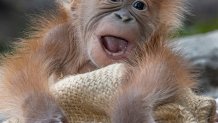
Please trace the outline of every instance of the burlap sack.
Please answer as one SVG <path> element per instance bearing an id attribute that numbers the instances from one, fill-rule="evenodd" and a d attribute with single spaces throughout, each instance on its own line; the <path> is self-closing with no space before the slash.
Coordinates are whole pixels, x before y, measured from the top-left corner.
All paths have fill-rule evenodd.
<path id="1" fill-rule="evenodd" d="M 68 77 L 62 80 L 55 85 L 53 89 L 54 94 L 58 100 L 65 111 L 71 123 L 110 123 L 110 121 L 105 114 L 104 110 L 108 105 L 108 104 L 120 85 L 122 78 L 122 70 L 123 68 L 121 64 L 115 64 L 102 69 L 87 73 Z M 215 116 L 216 109 L 216 105 L 215 100 L 207 97 L 198 96 L 193 93 L 190 89 L 186 89 L 176 100 L 174 103 L 166 104 L 157 108 L 155 112 L 155 118 L 158 123 L 212 123 Z M 19 123 L 19 120 L 15 118 L 12 119 L 5 122 L 6 123 Z"/>

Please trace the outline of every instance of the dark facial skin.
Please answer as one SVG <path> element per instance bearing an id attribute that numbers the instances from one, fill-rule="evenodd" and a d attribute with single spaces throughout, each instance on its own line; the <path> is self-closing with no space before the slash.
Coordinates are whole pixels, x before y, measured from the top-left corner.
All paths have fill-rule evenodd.
<path id="1" fill-rule="evenodd" d="M 102 67 L 115 62 L 118 62 L 129 57 L 131 53 L 135 48 L 138 42 L 145 42 L 146 38 L 154 31 L 154 24 L 155 22 L 153 18 L 155 15 L 149 7 L 148 1 L 140 0 L 92 0 L 86 1 L 88 0 L 82 0 L 81 5 L 79 12 L 80 17 L 79 17 L 81 24 L 80 28 L 81 32 L 81 37 L 84 37 L 85 42 L 85 46 L 87 47 L 87 55 L 92 62 L 96 67 Z M 153 16 L 150 15 L 153 14 Z"/>

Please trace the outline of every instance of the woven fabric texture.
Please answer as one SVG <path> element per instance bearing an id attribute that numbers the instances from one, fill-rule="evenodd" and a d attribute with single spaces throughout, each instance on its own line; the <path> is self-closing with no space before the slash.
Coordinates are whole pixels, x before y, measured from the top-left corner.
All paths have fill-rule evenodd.
<path id="1" fill-rule="evenodd" d="M 67 114 L 70 123 L 110 123 L 109 118 L 105 115 L 104 109 L 108 108 L 108 105 L 115 94 L 122 81 L 123 65 L 119 64 L 115 64 L 102 69 L 87 73 L 67 77 L 57 83 L 52 89 L 54 94 Z M 190 89 L 185 89 L 183 94 L 182 92 L 173 103 L 163 105 L 159 107 L 155 111 L 155 120 L 159 123 L 212 123 L 215 116 L 216 108 L 216 103 L 214 99 L 195 95 Z M 14 118 L 4 122 L 5 123 L 20 123 L 18 119 Z"/>

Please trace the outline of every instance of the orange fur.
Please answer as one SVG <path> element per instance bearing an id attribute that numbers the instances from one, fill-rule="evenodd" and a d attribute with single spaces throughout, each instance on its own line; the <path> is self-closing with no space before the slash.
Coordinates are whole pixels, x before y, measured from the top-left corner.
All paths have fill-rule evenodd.
<path id="1" fill-rule="evenodd" d="M 68 33 L 68 24 L 69 26 L 67 15 L 62 11 L 56 16 L 60 18 L 53 17 L 49 18 L 43 18 L 39 21 L 37 21 L 38 26 L 37 27 L 37 32 L 33 34 L 32 38 L 28 38 L 17 44 L 17 50 L 12 55 L 8 55 L 4 60 L 1 67 L 2 71 L 1 70 L 0 97 L 1 100 L 0 105 L 0 111 L 8 117 L 20 117 L 24 121 L 30 123 L 27 119 L 23 119 L 26 114 L 30 115 L 38 112 L 33 111 L 29 112 L 29 109 L 36 103 L 40 106 L 45 107 L 51 103 L 50 107 L 42 109 L 47 112 L 52 112 L 49 110 L 59 110 L 58 114 L 62 114 L 62 112 L 51 95 L 49 89 L 49 84 L 48 79 L 51 74 L 61 74 L 60 71 L 65 72 L 62 67 L 62 64 L 65 64 L 66 60 L 71 59 L 67 56 L 70 52 L 72 56 L 76 53 L 76 49 L 73 51 L 69 51 L 69 46 L 76 47 L 74 43 L 68 41 L 73 39 L 73 37 L 66 37 L 65 33 Z M 75 72 L 78 68 L 74 67 L 76 69 L 70 69 Z M 33 98 L 34 96 L 35 100 L 31 100 L 28 98 Z M 38 105 L 34 108 L 37 109 Z M 40 110 L 38 113 L 40 116 Z M 51 108 L 53 105 L 53 109 Z M 76 62 L 73 63 L 77 64 Z"/>
<path id="2" fill-rule="evenodd" d="M 84 40 L 87 39 L 84 36 L 87 30 L 83 30 L 83 23 L 85 23 L 87 18 L 84 14 L 88 13 L 89 11 L 93 11 L 91 7 L 86 8 L 83 6 L 90 1 L 85 2 L 82 0 L 66 0 L 70 3 L 61 3 L 57 12 L 52 13 L 52 16 L 47 17 L 49 13 L 33 22 L 36 25 L 32 28 L 34 32 L 20 43 L 17 44 L 17 49 L 15 53 L 6 57 L 3 62 L 1 69 L 0 98 L 0 112 L 7 114 L 8 117 L 20 117 L 26 123 L 37 121 L 45 117 L 51 120 L 57 115 L 63 115 L 63 113 L 53 97 L 50 93 L 49 88 L 49 76 L 54 75 L 57 77 L 84 72 L 96 69 L 112 63 L 106 63 L 102 66 L 92 65 L 94 64 L 89 58 L 88 60 L 86 50 L 91 48 L 89 47 Z M 137 41 L 142 38 L 147 38 L 146 42 L 150 42 L 150 40 L 160 41 L 159 33 L 162 32 L 160 37 L 168 37 L 175 28 L 177 28 L 181 21 L 181 16 L 183 12 L 183 4 L 182 0 L 160 0 L 162 1 L 147 0 L 151 10 L 143 14 L 146 21 L 139 19 L 138 25 L 141 27 L 132 32 L 141 31 L 134 40 Z M 176 62 L 167 59 L 168 67 L 175 72 L 181 71 L 184 69 L 174 69 Z M 152 51 L 139 51 L 138 54 L 142 55 L 158 49 L 155 45 L 146 47 Z M 168 55 L 164 53 L 157 54 L 159 58 L 157 60 L 162 59 L 161 55 Z M 153 77 L 159 76 L 154 71 L 154 75 L 149 79 L 155 79 Z M 148 65 L 149 69 L 156 69 L 156 67 Z M 99 55 L 102 52 L 97 52 L 98 58 L 102 58 Z M 47 114 L 43 117 L 39 114 L 44 113 Z M 101 0 L 94 1 L 98 4 Z M 156 60 L 156 56 L 150 59 Z M 149 61 L 144 62 L 152 65 Z M 136 83 L 142 81 L 137 79 Z M 96 21 L 94 25 L 100 22 Z M 44 107 L 43 109 L 39 108 L 40 106 Z M 131 29 L 127 25 L 126 28 Z M 107 62 L 107 60 L 103 60 L 103 62 Z M 48 106 L 49 103 L 52 107 Z M 117 29 L 121 29 L 118 26 Z M 163 56 L 164 59 L 167 56 Z M 146 66 L 144 63 L 142 66 Z M 137 78 L 135 75 L 133 78 Z M 33 112 L 32 110 L 38 110 Z M 80 3 L 82 1 L 85 3 Z M 96 49 L 95 44 L 94 49 Z"/>

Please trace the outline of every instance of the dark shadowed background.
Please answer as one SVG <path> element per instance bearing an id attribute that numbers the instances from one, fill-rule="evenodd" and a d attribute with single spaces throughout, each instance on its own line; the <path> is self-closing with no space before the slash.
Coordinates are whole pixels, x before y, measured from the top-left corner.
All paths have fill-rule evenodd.
<path id="1" fill-rule="evenodd" d="M 4 52 L 8 50 L 8 44 L 14 41 L 18 38 L 22 37 L 25 32 L 28 28 L 30 19 L 30 16 L 38 15 L 42 13 L 45 13 L 46 11 L 54 9 L 54 0 L 0 0 L 0 52 Z"/>

